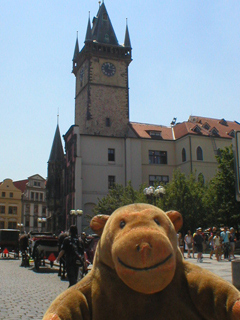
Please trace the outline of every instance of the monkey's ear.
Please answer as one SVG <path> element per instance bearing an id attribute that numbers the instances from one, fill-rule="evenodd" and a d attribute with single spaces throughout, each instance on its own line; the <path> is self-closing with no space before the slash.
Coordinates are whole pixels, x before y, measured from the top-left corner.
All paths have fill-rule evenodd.
<path id="1" fill-rule="evenodd" d="M 105 225 L 110 216 L 107 215 L 97 215 L 93 217 L 90 223 L 90 226 L 93 231 L 100 236 L 101 236 L 102 233 Z"/>
<path id="2" fill-rule="evenodd" d="M 176 232 L 178 232 L 182 227 L 183 223 L 183 219 L 181 214 L 177 211 L 172 210 L 165 213 L 167 214 L 167 215 L 172 222 L 175 228 Z"/>

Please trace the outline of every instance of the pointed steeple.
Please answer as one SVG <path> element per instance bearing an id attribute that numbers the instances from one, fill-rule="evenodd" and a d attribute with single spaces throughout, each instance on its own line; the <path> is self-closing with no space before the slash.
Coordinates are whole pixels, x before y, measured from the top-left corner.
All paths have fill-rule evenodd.
<path id="1" fill-rule="evenodd" d="M 130 39 L 128 27 L 127 20 L 126 18 L 126 28 L 125 35 L 124 46 L 126 47 L 130 47 L 131 49 L 131 44 Z"/>
<path id="2" fill-rule="evenodd" d="M 88 41 L 92 41 L 92 32 L 90 20 L 90 13 L 89 11 L 89 16 L 87 29 L 85 38 L 85 42 Z"/>
<path id="3" fill-rule="evenodd" d="M 76 61 L 79 53 L 79 49 L 78 38 L 78 32 L 77 35 L 75 47 L 73 58 L 73 61 Z"/>
<path id="4" fill-rule="evenodd" d="M 48 162 L 52 162 L 61 161 L 63 160 L 64 156 L 63 148 L 61 138 L 59 127 L 58 123 L 56 129 L 54 138 L 50 155 Z"/>
<path id="5" fill-rule="evenodd" d="M 100 7 L 97 15 L 93 20 L 92 39 L 99 43 L 103 43 L 107 44 L 118 45 L 118 41 L 116 36 L 112 25 L 108 14 L 105 6 L 104 2 L 103 2 Z"/>

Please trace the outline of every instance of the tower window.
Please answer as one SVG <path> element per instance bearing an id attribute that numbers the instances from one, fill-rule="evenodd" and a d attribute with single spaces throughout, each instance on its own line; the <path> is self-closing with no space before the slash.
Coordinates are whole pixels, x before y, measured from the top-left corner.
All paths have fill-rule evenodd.
<path id="1" fill-rule="evenodd" d="M 104 15 L 102 16 L 103 18 L 102 17 L 103 21 L 107 21 L 108 20 L 108 16 L 106 12 L 102 14 Z"/>
<path id="2" fill-rule="evenodd" d="M 107 34 L 105 34 L 104 38 L 105 42 L 109 42 L 109 35 Z"/>
<path id="3" fill-rule="evenodd" d="M 106 118 L 106 127 L 110 127 L 111 125 L 110 118 Z"/>
<path id="4" fill-rule="evenodd" d="M 110 149 L 109 147 L 108 152 L 108 161 L 113 161 L 114 163 L 115 159 L 115 149 Z"/>

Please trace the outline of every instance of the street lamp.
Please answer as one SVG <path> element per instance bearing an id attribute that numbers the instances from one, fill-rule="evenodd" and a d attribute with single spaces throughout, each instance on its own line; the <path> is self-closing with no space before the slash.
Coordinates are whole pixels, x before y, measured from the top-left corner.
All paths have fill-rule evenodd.
<path id="1" fill-rule="evenodd" d="M 78 216 L 82 216 L 83 214 L 83 210 L 78 209 L 76 210 L 70 210 L 70 214 L 71 216 L 75 216 L 76 218 L 76 225 L 77 223 L 77 218 Z M 74 224 L 75 222 L 75 217 L 74 219 Z"/>
<path id="2" fill-rule="evenodd" d="M 41 231 L 42 233 L 42 229 L 43 223 L 44 223 L 48 220 L 47 219 L 43 217 L 41 219 L 39 216 L 38 221 L 41 225 Z"/>
<path id="3" fill-rule="evenodd" d="M 159 186 L 155 188 L 152 186 L 150 186 L 146 188 L 143 191 L 144 194 L 148 199 L 152 201 L 152 199 L 155 206 L 156 204 L 156 199 L 163 196 L 166 192 L 164 187 L 160 186 Z"/>
<path id="4" fill-rule="evenodd" d="M 22 233 L 22 227 L 24 226 L 23 223 L 17 223 L 17 225 L 20 229 L 20 233 Z"/>

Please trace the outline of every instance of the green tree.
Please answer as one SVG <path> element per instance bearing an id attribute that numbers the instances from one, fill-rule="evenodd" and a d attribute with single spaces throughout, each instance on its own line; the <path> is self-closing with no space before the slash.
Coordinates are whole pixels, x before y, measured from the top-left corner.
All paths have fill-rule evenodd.
<path id="1" fill-rule="evenodd" d="M 206 214 L 204 209 L 204 205 L 202 200 L 205 188 L 201 175 L 197 181 L 195 174 L 191 174 L 187 177 L 184 173 L 180 172 L 180 170 L 174 170 L 172 181 L 166 185 L 166 194 L 158 201 L 157 205 L 161 207 L 164 211 L 173 210 L 177 210 L 182 214 L 183 218 L 183 229 L 185 233 L 189 229 L 193 231 L 199 226 L 206 227 Z"/>
<path id="2" fill-rule="evenodd" d="M 105 214 L 109 215 L 118 208 L 125 205 L 135 203 L 146 202 L 146 198 L 144 197 L 143 192 L 144 186 L 141 186 L 139 190 L 134 190 L 132 186 L 131 182 L 128 182 L 128 185 L 125 187 L 119 184 L 115 184 L 113 188 L 110 189 L 108 194 L 104 197 L 101 199 L 97 199 L 99 200 L 97 205 L 95 206 L 94 211 L 95 214 Z"/>
<path id="3" fill-rule="evenodd" d="M 210 181 L 208 191 L 205 196 L 204 200 L 206 209 L 208 213 L 208 221 L 213 225 L 224 225 L 238 227 L 238 223 L 240 219 L 240 204 L 236 200 L 235 186 L 236 178 L 234 168 L 234 156 L 232 146 L 230 146 L 220 150 L 219 154 L 216 157 L 218 164 L 218 169 L 217 173 L 214 178 Z"/>

